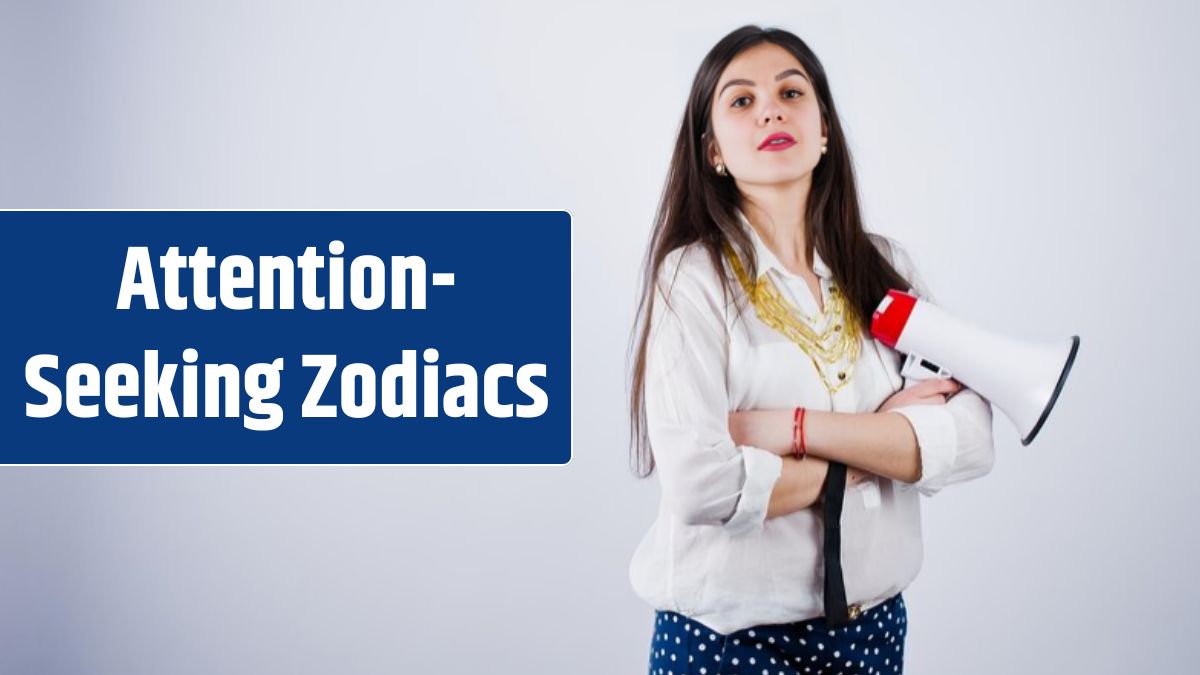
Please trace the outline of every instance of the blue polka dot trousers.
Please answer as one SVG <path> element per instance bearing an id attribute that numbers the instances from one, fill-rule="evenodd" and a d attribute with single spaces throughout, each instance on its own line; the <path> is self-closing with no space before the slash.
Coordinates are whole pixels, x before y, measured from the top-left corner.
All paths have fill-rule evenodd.
<path id="1" fill-rule="evenodd" d="M 900 593 L 885 602 L 868 610 L 854 622 L 841 628 L 830 628 L 822 617 L 795 623 L 757 626 L 723 635 L 677 612 L 657 611 L 649 665 L 650 675 L 860 675 L 890 675 L 902 673 L 906 624 L 906 607 Z"/>

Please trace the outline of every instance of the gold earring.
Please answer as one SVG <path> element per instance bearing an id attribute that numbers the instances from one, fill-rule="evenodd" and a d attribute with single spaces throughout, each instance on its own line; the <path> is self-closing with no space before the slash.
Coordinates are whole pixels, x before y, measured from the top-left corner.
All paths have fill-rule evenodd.
<path id="1" fill-rule="evenodd" d="M 821 153 L 826 155 L 827 150 L 826 139 L 822 139 Z"/>
<path id="2" fill-rule="evenodd" d="M 725 165 L 721 162 L 719 160 L 715 167 L 716 173 L 721 176 L 727 175 Z"/>

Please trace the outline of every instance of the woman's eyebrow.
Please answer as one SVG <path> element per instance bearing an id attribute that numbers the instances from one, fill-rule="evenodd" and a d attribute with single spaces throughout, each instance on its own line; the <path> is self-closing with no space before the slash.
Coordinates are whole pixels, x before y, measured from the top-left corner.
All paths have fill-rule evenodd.
<path id="1" fill-rule="evenodd" d="M 806 75 L 800 69 L 792 68 L 783 71 L 775 76 L 775 81 L 780 81 L 791 75 L 797 75 L 809 81 Z M 740 85 L 755 86 L 753 81 L 745 79 L 733 79 L 724 84 L 718 94 L 718 98 L 729 86 Z"/>

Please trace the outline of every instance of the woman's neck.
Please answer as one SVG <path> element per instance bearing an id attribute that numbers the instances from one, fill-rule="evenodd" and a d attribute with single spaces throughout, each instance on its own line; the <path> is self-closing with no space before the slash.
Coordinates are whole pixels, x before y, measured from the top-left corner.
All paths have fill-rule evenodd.
<path id="1" fill-rule="evenodd" d="M 764 185 L 740 186 L 743 196 L 742 210 L 760 237 L 785 267 L 794 272 L 812 270 L 808 257 L 808 243 L 806 239 L 806 211 L 809 183 L 806 179 L 785 185 Z"/>

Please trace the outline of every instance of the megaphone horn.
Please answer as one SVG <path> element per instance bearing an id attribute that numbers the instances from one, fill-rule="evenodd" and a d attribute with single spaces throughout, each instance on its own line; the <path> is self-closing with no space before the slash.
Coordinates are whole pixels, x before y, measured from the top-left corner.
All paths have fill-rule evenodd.
<path id="1" fill-rule="evenodd" d="M 1076 334 L 1064 343 L 1049 344 L 1030 342 L 990 332 L 955 317 L 929 302 L 892 288 L 881 301 L 873 314 L 871 332 L 880 341 L 903 353 L 937 377 L 954 377 L 987 399 L 1007 416 L 1019 429 L 1022 445 L 1029 445 L 1040 431 L 1061 393 L 1078 351 L 1080 339 Z"/>

